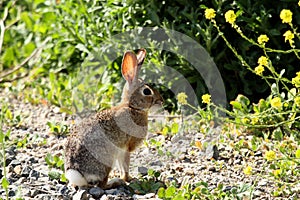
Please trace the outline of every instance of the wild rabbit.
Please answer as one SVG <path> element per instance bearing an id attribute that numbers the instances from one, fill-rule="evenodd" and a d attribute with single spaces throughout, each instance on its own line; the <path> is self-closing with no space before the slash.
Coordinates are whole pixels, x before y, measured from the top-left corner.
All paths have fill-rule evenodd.
<path id="1" fill-rule="evenodd" d="M 129 171 L 130 157 L 130 152 L 134 151 L 142 142 L 147 135 L 148 111 L 153 105 L 162 105 L 163 100 L 158 91 L 151 87 L 138 77 L 139 72 L 144 60 L 146 53 L 146 49 L 140 49 L 136 55 L 130 51 L 125 52 L 122 63 L 122 74 L 126 82 L 123 90 L 121 103 L 117 106 L 110 109 L 99 112 L 84 120 L 78 125 L 74 127 L 70 135 L 67 139 L 65 146 L 65 163 L 66 177 L 73 186 L 85 186 L 96 185 L 103 189 L 113 187 L 113 183 L 108 183 L 108 176 L 112 168 L 117 161 L 119 165 L 121 176 L 124 181 L 130 181 Z"/>

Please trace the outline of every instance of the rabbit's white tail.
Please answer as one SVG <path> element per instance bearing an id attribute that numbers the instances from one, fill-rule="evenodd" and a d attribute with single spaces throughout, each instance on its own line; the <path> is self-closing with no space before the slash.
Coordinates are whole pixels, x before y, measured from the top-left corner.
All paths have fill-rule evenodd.
<path id="1" fill-rule="evenodd" d="M 80 172 L 76 170 L 72 169 L 68 169 L 65 174 L 66 178 L 69 180 L 69 184 L 78 186 L 81 187 L 79 186 L 84 186 L 88 185 L 88 184 L 86 180 Z"/>

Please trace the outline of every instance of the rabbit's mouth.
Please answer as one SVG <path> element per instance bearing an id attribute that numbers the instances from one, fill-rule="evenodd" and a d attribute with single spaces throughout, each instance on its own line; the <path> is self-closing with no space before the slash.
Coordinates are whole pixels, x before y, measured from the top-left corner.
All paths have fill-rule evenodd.
<path id="1" fill-rule="evenodd" d="M 164 109 L 163 104 L 163 100 L 157 100 L 155 101 L 154 101 L 153 105 L 150 107 L 149 112 L 152 113 L 159 113 L 163 111 Z"/>

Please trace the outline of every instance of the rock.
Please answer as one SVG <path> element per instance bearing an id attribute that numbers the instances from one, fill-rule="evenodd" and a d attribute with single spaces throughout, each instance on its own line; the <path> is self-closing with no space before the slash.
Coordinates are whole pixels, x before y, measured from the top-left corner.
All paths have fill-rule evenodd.
<path id="1" fill-rule="evenodd" d="M 151 198 L 155 197 L 155 193 L 149 193 L 144 195 L 145 197 L 150 199 Z"/>
<path id="2" fill-rule="evenodd" d="M 23 177 L 28 177 L 30 173 L 31 169 L 32 171 L 31 167 L 25 166 L 22 171 L 21 174 Z"/>
<path id="3" fill-rule="evenodd" d="M 32 171 L 31 169 L 29 176 L 30 178 L 34 178 L 35 180 L 39 180 L 38 179 L 40 175 L 41 174 L 37 171 L 33 169 Z"/>
<path id="4" fill-rule="evenodd" d="M 73 196 L 72 200 L 90 200 L 88 198 L 88 194 L 86 190 L 79 190 L 79 192 L 78 190 L 74 196 Z"/>
<path id="5" fill-rule="evenodd" d="M 253 193 L 253 197 L 260 197 L 262 194 L 263 193 L 259 190 L 255 190 Z"/>
<path id="6" fill-rule="evenodd" d="M 142 195 L 134 194 L 133 197 L 134 200 L 139 200 L 146 199 L 144 195 Z"/>
<path id="7" fill-rule="evenodd" d="M 14 190 L 9 190 L 8 195 L 10 197 L 16 196 L 14 195 L 16 194 Z"/>
<path id="8" fill-rule="evenodd" d="M 37 163 L 38 163 L 38 160 L 34 157 L 30 157 L 28 160 L 28 162 L 32 163 L 30 164 Z"/>
<path id="9" fill-rule="evenodd" d="M 216 168 L 213 166 L 209 167 L 208 170 L 212 172 L 216 172 Z"/>
<path id="10" fill-rule="evenodd" d="M 8 164 L 14 167 L 18 165 L 21 165 L 21 162 L 19 160 L 15 159 L 13 160 Z M 6 162 L 6 164 L 7 164 L 7 163 Z"/>
<path id="11" fill-rule="evenodd" d="M 191 168 L 187 168 L 184 170 L 186 175 L 194 175 L 195 174 L 193 169 Z"/>
<path id="12" fill-rule="evenodd" d="M 105 194 L 101 196 L 103 197 L 100 198 L 100 200 L 109 200 L 109 197 Z"/>
<path id="13" fill-rule="evenodd" d="M 237 159 L 233 161 L 233 164 L 236 165 L 240 165 L 241 163 L 241 159 Z"/>
<path id="14" fill-rule="evenodd" d="M 40 195 L 40 191 L 36 190 L 30 190 L 30 196 L 32 197 L 36 197 L 39 193 Z"/>
<path id="15" fill-rule="evenodd" d="M 60 108 L 58 107 L 54 107 L 53 112 L 54 113 L 56 113 L 54 114 L 60 113 Z"/>
<path id="16" fill-rule="evenodd" d="M 163 166 L 163 163 L 159 160 L 155 161 L 154 161 L 150 163 L 150 166 Z"/>
<path id="17" fill-rule="evenodd" d="M 22 169 L 21 165 L 16 165 L 18 166 L 15 166 L 13 170 L 15 174 L 20 175 L 21 175 Z"/>
<path id="18" fill-rule="evenodd" d="M 254 156 L 259 157 L 261 157 L 263 155 L 261 151 L 256 151 L 258 152 L 255 152 Z"/>
<path id="19" fill-rule="evenodd" d="M 105 192 L 104 190 L 98 187 L 94 187 L 90 189 L 89 192 L 92 196 L 96 198 L 100 198 Z"/>
<path id="20" fill-rule="evenodd" d="M 142 176 L 146 176 L 148 173 L 148 168 L 144 167 L 138 167 L 138 171 Z"/>
<path id="21" fill-rule="evenodd" d="M 227 192 L 233 189 L 233 187 L 231 186 L 225 186 L 225 189 L 224 187 L 222 191 L 224 192 Z"/>
<path id="22" fill-rule="evenodd" d="M 108 189 L 110 190 L 105 190 L 105 193 L 108 194 L 114 195 L 118 193 L 118 190 L 116 189 Z"/>
<path id="23" fill-rule="evenodd" d="M 7 167 L 14 159 L 15 161 L 15 156 L 13 156 L 8 154 L 7 153 L 5 163 Z"/>

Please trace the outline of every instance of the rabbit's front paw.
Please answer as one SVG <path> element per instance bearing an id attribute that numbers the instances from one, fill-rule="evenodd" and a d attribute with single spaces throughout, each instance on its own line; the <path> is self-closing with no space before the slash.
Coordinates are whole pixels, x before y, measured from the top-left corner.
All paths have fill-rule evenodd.
<path id="1" fill-rule="evenodd" d="M 127 171 L 122 177 L 123 180 L 127 182 L 130 182 L 136 178 L 131 177 Z"/>

